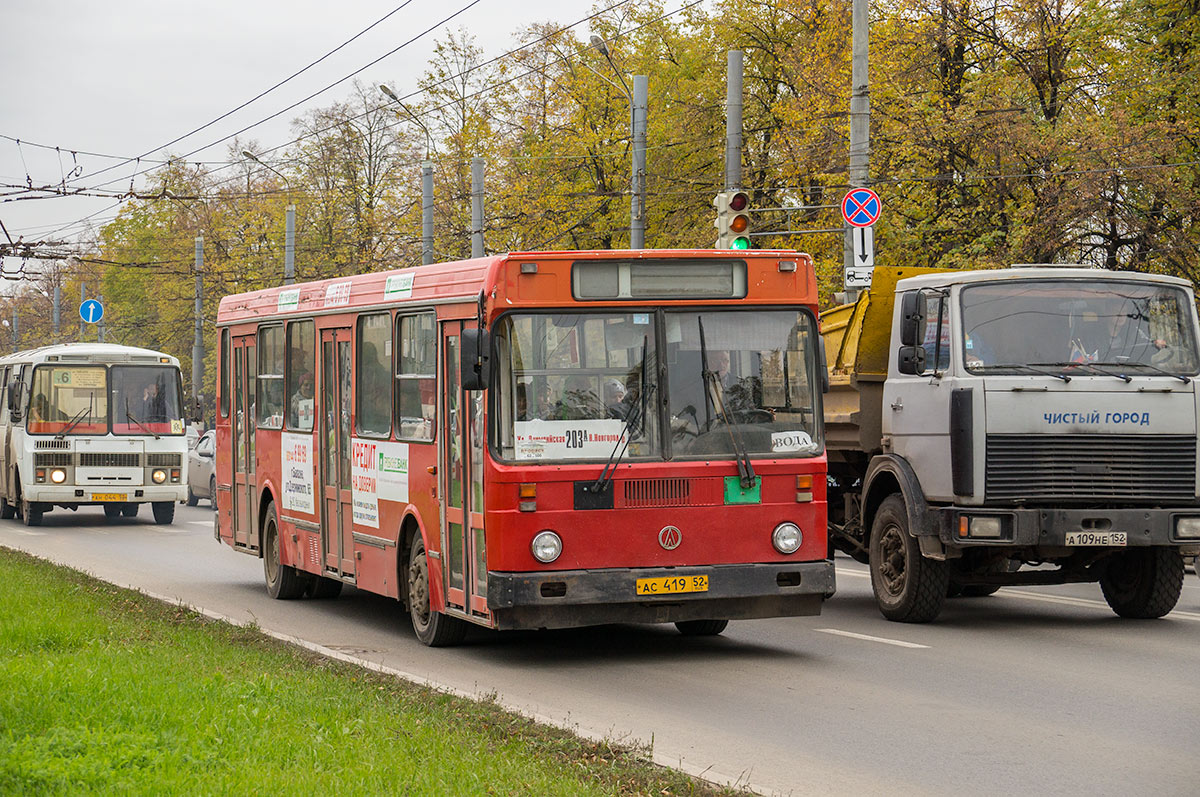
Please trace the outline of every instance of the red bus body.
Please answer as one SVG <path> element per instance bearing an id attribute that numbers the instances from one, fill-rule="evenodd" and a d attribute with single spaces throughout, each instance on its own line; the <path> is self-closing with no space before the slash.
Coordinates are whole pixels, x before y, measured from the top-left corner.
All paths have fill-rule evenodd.
<path id="1" fill-rule="evenodd" d="M 504 366 L 496 340 L 490 348 L 491 389 L 461 390 L 458 353 L 481 317 L 486 329 L 515 328 L 505 314 L 530 314 L 531 323 L 572 323 L 598 313 L 600 328 L 646 330 L 641 341 L 624 341 L 626 352 L 642 347 L 644 428 L 667 416 L 666 389 L 652 389 L 646 347 L 664 351 L 652 364 L 673 379 L 671 368 L 709 356 L 700 328 L 701 357 L 672 339 L 670 311 L 696 312 L 712 338 L 748 333 L 714 331 L 724 309 L 773 308 L 816 319 L 817 286 L 810 258 L 793 252 L 646 251 L 517 253 L 281 287 L 223 298 L 220 306 L 221 359 L 216 419 L 217 536 L 221 541 L 254 556 L 268 554 L 268 587 L 275 566 L 291 578 L 292 594 L 336 581 L 411 603 L 424 600 L 410 567 L 416 537 L 426 552 L 428 608 L 434 615 L 501 629 L 566 627 L 614 622 L 687 622 L 814 614 L 834 589 L 832 563 L 826 559 L 826 459 L 819 438 L 808 456 L 749 456 L 758 485 L 738 499 L 738 462 L 731 456 L 620 459 L 605 495 L 588 494 L 607 461 L 518 460 L 497 454 L 501 410 L 514 418 L 512 390 L 496 387 Z M 577 300 L 578 264 L 655 264 L 738 261 L 746 274 L 743 295 L 727 298 Z M 407 366 L 435 318 L 436 374 L 403 382 L 397 371 Z M 697 438 L 703 426 L 693 400 L 683 421 L 671 415 L 659 442 Z M 391 433 L 363 417 L 374 393 L 391 390 Z M 530 543 L 544 529 L 558 535 L 561 553 L 549 564 L 536 559 Z M 773 530 L 792 522 L 803 534 L 797 551 L 784 554 L 773 545 Z M 367 384 L 363 363 L 377 361 L 381 341 L 395 381 Z M 425 419 L 400 416 L 401 393 L 425 411 Z M 820 381 L 804 414 L 820 425 Z M 818 353 L 812 348 L 792 357 L 792 372 Z M 290 406 L 279 402 L 279 385 L 296 393 Z M 732 436 L 709 417 L 715 440 Z M 785 438 L 744 427 L 775 445 Z M 596 348 L 597 341 L 574 338 L 570 346 Z M 564 344 L 554 356 L 583 358 Z M 721 328 L 753 325 L 748 314 Z M 619 422 L 596 420 L 583 425 L 609 429 Z M 772 377 L 760 371 L 757 390 Z M 302 383 L 315 380 L 310 400 Z"/>

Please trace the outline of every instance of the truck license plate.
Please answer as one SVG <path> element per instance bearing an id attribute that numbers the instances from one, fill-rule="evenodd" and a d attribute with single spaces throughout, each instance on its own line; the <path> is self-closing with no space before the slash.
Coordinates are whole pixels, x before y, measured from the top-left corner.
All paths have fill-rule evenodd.
<path id="1" fill-rule="evenodd" d="M 123 502 L 127 500 L 127 494 L 105 493 L 93 493 L 91 497 L 93 501 L 102 502 Z"/>
<path id="2" fill-rule="evenodd" d="M 1066 545 L 1071 546 L 1127 546 L 1127 532 L 1104 532 L 1074 531 L 1066 533 Z"/>
<path id="3" fill-rule="evenodd" d="M 636 594 L 640 596 L 701 592 L 708 592 L 708 575 L 694 575 L 686 576 L 636 579 Z"/>

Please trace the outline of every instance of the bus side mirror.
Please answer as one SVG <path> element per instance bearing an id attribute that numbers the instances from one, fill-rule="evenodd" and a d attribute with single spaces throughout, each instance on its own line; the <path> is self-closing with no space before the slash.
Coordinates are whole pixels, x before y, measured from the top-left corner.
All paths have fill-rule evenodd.
<path id="1" fill-rule="evenodd" d="M 20 381 L 15 381 L 10 384 L 8 396 L 8 409 L 15 419 L 19 418 L 21 403 L 21 399 L 24 388 L 24 383 Z"/>
<path id="2" fill-rule="evenodd" d="M 898 369 L 901 374 L 910 375 L 920 375 L 926 370 L 926 352 L 923 346 L 907 345 L 901 347 L 898 352 Z"/>
<path id="3" fill-rule="evenodd" d="M 902 316 L 900 331 L 901 345 L 907 347 L 915 346 L 923 342 L 925 322 L 928 310 L 926 295 L 920 291 L 911 291 L 902 295 L 901 304 L 901 312 Z"/>
<path id="4" fill-rule="evenodd" d="M 461 382 L 464 390 L 485 390 L 489 382 L 490 370 L 490 336 L 486 330 L 476 328 L 462 330 L 460 351 L 461 357 Z"/>

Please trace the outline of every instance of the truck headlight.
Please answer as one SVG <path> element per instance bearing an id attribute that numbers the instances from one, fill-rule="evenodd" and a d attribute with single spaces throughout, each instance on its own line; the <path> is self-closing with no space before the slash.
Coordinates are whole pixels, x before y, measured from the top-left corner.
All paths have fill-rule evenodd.
<path id="1" fill-rule="evenodd" d="M 157 469 L 152 472 L 152 480 L 157 484 L 163 484 L 167 479 L 167 474 L 165 470 Z"/>
<path id="2" fill-rule="evenodd" d="M 1175 524 L 1175 535 L 1177 539 L 1200 539 L 1200 517 L 1177 517 Z"/>
<path id="3" fill-rule="evenodd" d="M 963 539 L 974 539 L 997 540 L 1010 538 L 1005 517 L 997 516 L 959 515 L 958 538 Z"/>
<path id="4" fill-rule="evenodd" d="M 554 532 L 550 530 L 544 530 L 535 535 L 531 544 L 531 552 L 536 559 L 543 563 L 551 563 L 558 558 L 562 550 L 562 542 L 560 537 Z"/>
<path id="5" fill-rule="evenodd" d="M 783 554 L 791 554 L 796 552 L 802 544 L 803 536 L 800 528 L 795 523 L 785 522 L 778 525 L 772 533 L 772 543 L 776 550 Z"/>
<path id="6" fill-rule="evenodd" d="M 61 484 L 65 482 L 66 478 L 66 473 L 64 469 L 56 468 L 50 471 L 50 480 L 56 484 Z"/>

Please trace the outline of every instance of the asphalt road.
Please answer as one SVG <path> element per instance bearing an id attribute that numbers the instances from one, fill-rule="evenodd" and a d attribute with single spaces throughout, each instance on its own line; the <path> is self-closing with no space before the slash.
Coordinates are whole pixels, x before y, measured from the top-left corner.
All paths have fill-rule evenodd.
<path id="1" fill-rule="evenodd" d="M 0 543 L 78 568 L 115 583 L 128 585 L 373 662 L 460 693 L 493 696 L 503 705 L 594 737 L 652 743 L 655 760 L 722 782 L 735 782 L 769 794 L 984 794 L 1159 795 L 1200 793 L 1200 579 L 1189 573 L 1178 609 L 1162 621 L 1124 621 L 1111 614 L 1096 585 L 1007 589 L 989 598 L 953 599 L 937 623 L 919 626 L 888 623 L 876 611 L 864 567 L 844 558 L 837 561 L 838 593 L 820 617 L 736 622 L 719 638 L 684 638 L 671 627 L 627 626 L 535 633 L 474 632 L 456 649 L 430 649 L 418 644 L 398 603 L 349 589 L 337 600 L 270 601 L 264 591 L 259 560 L 235 552 L 213 540 L 211 514 L 205 502 L 198 508 L 179 507 L 173 526 L 154 526 L 147 510 L 133 523 L 109 524 L 96 508 L 48 513 L 40 529 L 0 520 Z"/>

